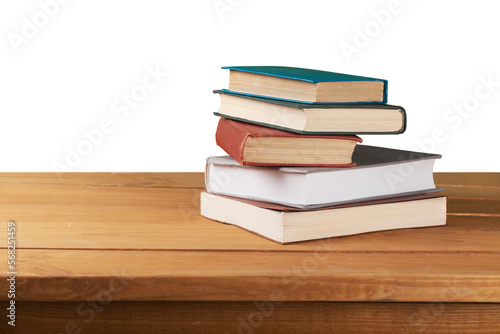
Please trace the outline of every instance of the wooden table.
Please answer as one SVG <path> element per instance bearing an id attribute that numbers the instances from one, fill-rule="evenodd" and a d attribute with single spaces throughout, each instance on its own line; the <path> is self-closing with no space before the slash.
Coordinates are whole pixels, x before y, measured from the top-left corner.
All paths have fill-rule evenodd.
<path id="1" fill-rule="evenodd" d="M 202 173 L 145 173 L 123 174 L 103 173 L 45 174 L 2 173 L 0 177 L 0 240 L 3 254 L 0 290 L 2 316 L 1 333 L 13 332 L 6 322 L 8 301 L 7 222 L 14 219 L 16 225 L 16 333 L 287 333 L 300 331 L 312 333 L 500 333 L 500 174 L 435 174 L 436 183 L 446 188 L 449 197 L 447 226 L 430 228 L 397 230 L 286 245 L 280 245 L 233 226 L 211 221 L 199 216 L 199 193 L 204 186 Z"/>

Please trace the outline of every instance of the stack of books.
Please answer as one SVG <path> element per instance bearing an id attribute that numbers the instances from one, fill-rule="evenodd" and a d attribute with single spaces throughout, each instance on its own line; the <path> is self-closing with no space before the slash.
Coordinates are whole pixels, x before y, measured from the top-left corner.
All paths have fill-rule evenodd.
<path id="1" fill-rule="evenodd" d="M 269 66 L 223 67 L 230 70 L 229 89 L 217 90 L 221 100 L 220 109 L 214 114 L 221 117 L 216 132 L 216 142 L 229 156 L 208 157 L 205 174 L 206 192 L 201 193 L 201 215 L 217 221 L 235 225 L 281 243 L 285 243 L 393 229 L 446 225 L 446 196 L 437 193 L 444 189 L 434 187 L 433 164 L 441 155 L 361 145 L 362 139 L 356 135 L 373 134 L 400 134 L 406 130 L 406 113 L 404 108 L 387 104 L 387 80 L 300 68 Z"/>

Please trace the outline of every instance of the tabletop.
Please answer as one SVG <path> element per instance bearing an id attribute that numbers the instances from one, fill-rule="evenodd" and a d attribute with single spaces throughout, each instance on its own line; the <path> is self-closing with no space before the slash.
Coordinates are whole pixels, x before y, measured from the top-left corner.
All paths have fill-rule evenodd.
<path id="1" fill-rule="evenodd" d="M 448 198 L 447 226 L 395 230 L 281 245 L 234 226 L 212 221 L 200 216 L 199 195 L 204 188 L 203 173 L 0 173 L 0 246 L 4 255 L 3 268 L 0 274 L 0 299 L 6 307 L 15 299 L 16 329 L 34 333 L 102 333 L 128 332 L 120 327 L 126 323 L 130 332 L 153 333 L 192 331 L 230 333 L 283 333 L 298 328 L 311 333 L 336 332 L 385 333 L 416 332 L 461 333 L 500 332 L 500 173 L 435 173 L 436 186 L 445 187 Z M 15 267 L 8 268 L 8 237 L 9 221 L 15 228 Z M 15 298 L 8 297 L 9 280 L 15 276 Z M 1 322 L 2 333 L 14 329 L 5 322 Z"/>

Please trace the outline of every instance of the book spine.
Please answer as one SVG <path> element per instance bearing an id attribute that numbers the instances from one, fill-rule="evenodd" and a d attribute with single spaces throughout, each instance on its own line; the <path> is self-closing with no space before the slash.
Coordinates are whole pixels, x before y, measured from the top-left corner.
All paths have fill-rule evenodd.
<path id="1" fill-rule="evenodd" d="M 402 107 L 400 107 L 400 110 L 402 114 L 402 126 L 398 134 L 404 133 L 406 131 L 407 125 L 407 115 L 406 110 Z"/>
<path id="2" fill-rule="evenodd" d="M 216 141 L 217 145 L 221 147 L 225 152 L 242 165 L 244 165 L 244 147 L 247 139 L 250 134 L 244 129 L 238 126 L 236 122 L 232 122 L 224 118 L 220 118 L 216 132 Z"/>
<path id="3" fill-rule="evenodd" d="M 387 80 L 383 80 L 384 84 L 383 93 L 383 98 L 381 103 L 386 104 L 388 100 L 388 82 Z"/>

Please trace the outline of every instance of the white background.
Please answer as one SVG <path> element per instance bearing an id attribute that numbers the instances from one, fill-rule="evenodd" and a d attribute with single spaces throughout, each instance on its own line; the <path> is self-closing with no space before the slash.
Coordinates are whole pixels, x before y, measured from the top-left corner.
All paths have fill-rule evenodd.
<path id="1" fill-rule="evenodd" d="M 408 114 L 408 130 L 399 136 L 363 136 L 365 144 L 441 153 L 443 157 L 436 166 L 437 171 L 500 171 L 498 141 L 500 122 L 500 26 L 498 1 L 311 1 L 217 0 L 180 1 L 152 0 L 128 1 L 60 0 L 25 1 L 3 1 L 0 6 L 1 41 L 0 46 L 0 122 L 1 126 L 0 171 L 54 171 L 62 166 L 73 171 L 202 171 L 206 156 L 224 154 L 216 145 L 214 137 L 217 119 L 212 113 L 218 106 L 218 98 L 211 90 L 227 87 L 228 72 L 219 68 L 225 65 L 282 65 L 312 68 L 387 79 L 389 83 L 389 103 L 404 106 Z M 123 95 L 139 91 L 150 69 L 169 73 L 155 89 L 151 89 L 129 112 L 116 112 Z M 98 128 L 103 119 L 113 123 L 101 139 L 97 134 L 90 146 L 84 134 Z M 70 152 L 79 148 L 86 155 L 67 161 Z M 484 79 L 497 83 L 486 87 Z M 343 52 L 350 47 L 352 54 Z"/>

